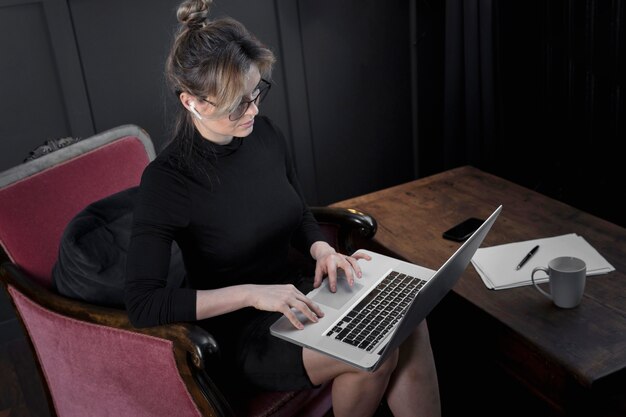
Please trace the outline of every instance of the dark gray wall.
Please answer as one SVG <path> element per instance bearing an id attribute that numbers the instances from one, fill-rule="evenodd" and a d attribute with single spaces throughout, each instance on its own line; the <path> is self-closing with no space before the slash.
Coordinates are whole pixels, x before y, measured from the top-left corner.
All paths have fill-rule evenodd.
<path id="1" fill-rule="evenodd" d="M 32 147 L 49 138 L 72 134 L 84 135 L 93 133 L 89 106 L 78 55 L 68 8 L 63 2 L 21 1 L 0 1 L 0 104 L 0 169 L 5 169 L 19 163 Z"/>
<path id="2" fill-rule="evenodd" d="M 261 108 L 287 133 L 303 186 L 311 204 L 325 204 L 412 179 L 413 170 L 410 95 L 409 4 L 405 2 L 313 1 L 272 0 L 242 1 L 216 1 L 212 16 L 230 15 L 241 21 L 276 53 L 278 61 L 274 74 L 274 87 Z M 178 104 L 164 87 L 163 64 L 176 26 L 175 11 L 179 0 L 108 0 L 15 0 L 0 2 L 0 51 L 5 58 L 0 62 L 1 80 L 0 170 L 19 164 L 28 152 L 48 139 L 66 136 L 84 137 L 121 124 L 134 123 L 146 129 L 159 149 L 167 142 L 172 112 Z M 398 168 L 388 168 L 398 162 Z"/>
<path id="3" fill-rule="evenodd" d="M 406 1 L 308 0 L 217 0 L 213 16 L 230 15 L 240 20 L 274 50 L 278 58 L 272 91 L 262 108 L 286 132 L 304 190 L 311 204 L 326 204 L 447 169 L 446 161 L 468 160 L 449 155 L 457 150 L 442 146 L 446 131 L 457 122 L 444 119 L 446 80 L 446 42 L 457 29 L 446 16 L 455 6 L 468 16 L 476 2 L 410 0 Z M 626 36 L 623 24 L 626 10 L 622 2 L 596 2 L 583 0 L 527 1 L 484 0 L 479 5 L 493 5 L 493 69 L 496 100 L 496 141 L 488 147 L 489 159 L 477 159 L 477 166 L 622 225 L 626 225 L 625 208 L 611 197 L 622 188 L 621 154 L 626 107 L 623 91 Z M 0 0 L 0 171 L 20 163 L 29 151 L 47 139 L 65 136 L 85 136 L 125 123 L 136 123 L 147 130 L 159 148 L 165 143 L 175 102 L 165 89 L 162 68 L 175 26 L 174 12 L 179 0 L 108 0 Z M 553 155 L 553 163 L 541 165 L 535 161 L 539 150 Z M 461 51 L 470 58 L 478 51 Z"/>

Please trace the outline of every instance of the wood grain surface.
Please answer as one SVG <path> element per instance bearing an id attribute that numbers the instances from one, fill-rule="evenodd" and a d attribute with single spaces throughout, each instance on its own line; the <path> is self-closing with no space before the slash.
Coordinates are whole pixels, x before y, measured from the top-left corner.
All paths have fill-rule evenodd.
<path id="1" fill-rule="evenodd" d="M 483 243 L 483 247 L 531 239 L 574 233 L 581 235 L 617 269 L 613 272 L 588 278 L 584 297 L 580 307 L 560 310 L 531 286 L 502 290 L 488 290 L 471 264 L 453 290 L 453 296 L 469 304 L 475 313 L 487 317 L 482 326 L 475 341 L 489 351 L 492 358 L 564 413 L 574 414 L 588 406 L 593 407 L 594 398 L 606 395 L 613 399 L 624 396 L 626 389 L 626 240 L 626 229 L 538 193 L 469 166 L 464 166 L 428 177 L 333 204 L 334 206 L 358 209 L 374 217 L 378 223 L 378 231 L 374 239 L 375 244 L 397 256 L 436 270 L 461 244 L 441 238 L 443 231 L 469 217 L 487 218 L 498 205 L 503 204 L 503 210 Z M 624 401 L 618 399 L 618 407 L 624 407 Z"/>

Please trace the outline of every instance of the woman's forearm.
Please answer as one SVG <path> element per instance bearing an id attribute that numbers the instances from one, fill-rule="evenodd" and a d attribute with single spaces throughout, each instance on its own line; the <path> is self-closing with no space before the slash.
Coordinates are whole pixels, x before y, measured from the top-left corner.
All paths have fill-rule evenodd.
<path id="1" fill-rule="evenodd" d="M 198 290 L 196 298 L 196 316 L 197 320 L 205 319 L 238 310 L 242 308 L 250 306 L 250 293 L 253 289 L 253 285 L 246 284 L 244 285 L 239 285 L 210 290 Z"/>

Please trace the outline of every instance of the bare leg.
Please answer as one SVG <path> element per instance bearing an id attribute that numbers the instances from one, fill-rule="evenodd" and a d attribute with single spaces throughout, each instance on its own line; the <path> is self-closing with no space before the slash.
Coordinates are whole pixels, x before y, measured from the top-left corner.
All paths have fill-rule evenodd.
<path id="1" fill-rule="evenodd" d="M 437 417 L 441 416 L 441 409 L 438 382 L 434 359 L 430 343 L 428 328 L 425 319 L 401 346 L 397 367 L 391 378 L 387 393 L 387 401 L 390 409 L 395 417 Z"/>
<path id="2" fill-rule="evenodd" d="M 391 356 L 374 372 L 363 371 L 319 353 L 303 348 L 303 356 L 304 364 L 310 379 L 315 384 L 320 384 L 327 381 L 333 380 L 332 395 L 333 413 L 335 417 L 352 416 L 373 416 L 386 390 L 392 373 L 396 366 L 398 358 L 398 351 Z"/>

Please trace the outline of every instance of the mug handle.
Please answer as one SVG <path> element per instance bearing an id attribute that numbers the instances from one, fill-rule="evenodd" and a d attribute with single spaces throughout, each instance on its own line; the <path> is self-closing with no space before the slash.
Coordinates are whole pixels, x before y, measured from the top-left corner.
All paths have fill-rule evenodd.
<path id="1" fill-rule="evenodd" d="M 537 283 L 534 279 L 534 274 L 539 271 L 544 271 L 549 277 L 549 272 L 547 268 L 543 267 L 539 266 L 541 267 L 535 267 L 532 272 L 531 275 L 531 279 L 533 284 L 536 288 L 538 291 L 551 300 L 552 300 L 552 296 L 548 293 L 540 288 Z"/>

